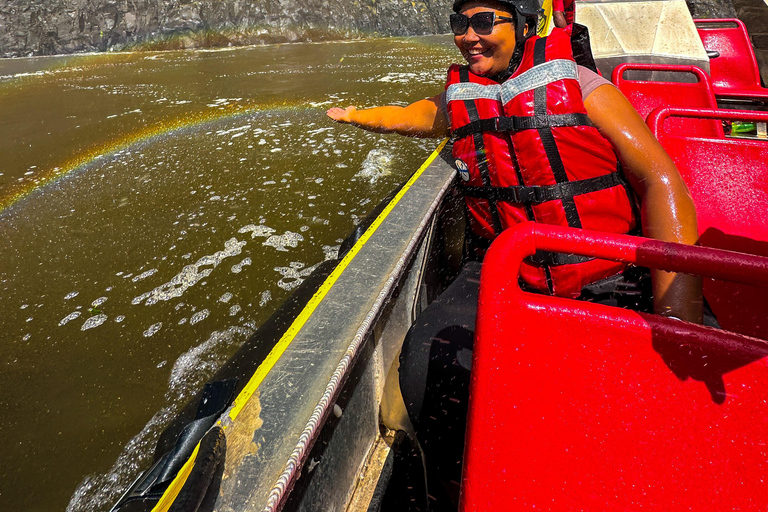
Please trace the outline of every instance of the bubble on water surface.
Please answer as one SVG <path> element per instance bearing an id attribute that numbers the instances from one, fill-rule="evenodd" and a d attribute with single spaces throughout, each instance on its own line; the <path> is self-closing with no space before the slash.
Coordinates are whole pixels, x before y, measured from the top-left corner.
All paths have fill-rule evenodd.
<path id="1" fill-rule="evenodd" d="M 119 315 L 115 318 L 115 322 L 118 323 L 120 323 L 124 321 L 125 320 L 125 316 L 123 315 Z"/>
<path id="2" fill-rule="evenodd" d="M 214 254 L 202 257 L 194 264 L 185 266 L 180 273 L 175 276 L 168 282 L 161 285 L 150 291 L 136 297 L 132 300 L 132 304 L 137 305 L 145 301 L 145 305 L 149 306 L 161 301 L 165 301 L 180 297 L 185 291 L 211 274 L 214 268 L 220 264 L 225 258 L 239 255 L 247 242 L 238 240 L 233 237 L 225 242 L 225 249 Z"/>
<path id="3" fill-rule="evenodd" d="M 71 313 L 59 321 L 59 326 L 62 326 L 73 320 L 74 320 L 81 316 L 81 312 L 77 311 Z"/>
<path id="4" fill-rule="evenodd" d="M 92 302 L 91 304 L 93 307 L 97 307 L 105 303 L 108 299 L 108 297 L 100 297 Z"/>
<path id="5" fill-rule="evenodd" d="M 324 259 L 325 261 L 338 259 L 339 255 L 339 250 L 341 246 L 339 245 L 331 246 L 325 244 L 322 248 L 324 255 Z"/>
<path id="6" fill-rule="evenodd" d="M 298 233 L 295 233 L 287 230 L 283 235 L 271 235 L 262 245 L 273 247 L 279 251 L 287 251 L 286 247 L 290 247 L 294 248 L 298 246 L 298 243 L 304 240 L 303 236 Z"/>
<path id="7" fill-rule="evenodd" d="M 81 331 L 85 331 L 99 326 L 103 324 L 108 318 L 106 314 L 99 314 L 94 316 L 87 319 L 81 327 Z"/>
<path id="8" fill-rule="evenodd" d="M 163 324 L 161 321 L 150 326 L 147 330 L 143 332 L 143 336 L 146 337 L 150 337 L 157 333 L 161 328 L 162 328 Z"/>
<path id="9" fill-rule="evenodd" d="M 80 294 L 79 293 L 78 291 L 74 291 L 69 293 L 63 298 L 66 300 L 72 299 L 73 298 Z"/>
<path id="10" fill-rule="evenodd" d="M 246 257 L 243 261 L 238 264 L 236 264 L 231 267 L 231 272 L 234 273 L 240 273 L 246 265 L 247 266 L 248 266 L 252 264 L 252 263 L 251 259 Z"/>
<path id="11" fill-rule="evenodd" d="M 159 271 L 156 269 L 150 269 L 132 278 L 132 282 L 137 282 L 153 275 Z"/>
<path id="12" fill-rule="evenodd" d="M 305 264 L 301 262 L 291 262 L 289 267 L 276 267 L 273 269 L 284 276 L 277 283 L 279 287 L 287 291 L 291 291 L 300 285 L 306 277 L 310 275 L 318 265 L 317 264 L 304 269 Z"/>
<path id="13" fill-rule="evenodd" d="M 190 319 L 190 325 L 194 325 L 205 319 L 209 316 L 210 311 L 206 309 L 204 309 L 194 314 Z"/>

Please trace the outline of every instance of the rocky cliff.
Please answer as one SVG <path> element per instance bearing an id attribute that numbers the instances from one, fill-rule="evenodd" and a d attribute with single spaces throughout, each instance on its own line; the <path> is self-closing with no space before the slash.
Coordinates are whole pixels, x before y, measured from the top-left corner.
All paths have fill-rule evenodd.
<path id="1" fill-rule="evenodd" d="M 157 49 L 337 39 L 368 33 L 387 35 L 411 35 L 448 32 L 447 20 L 452 0 L 0 0 L 0 57 L 43 55 L 92 51 L 104 51 L 151 43 L 149 47 Z M 688 0 L 689 8 L 700 17 L 734 16 L 730 0 Z"/>
<path id="2" fill-rule="evenodd" d="M 384 35 L 410 35 L 447 32 L 450 3 L 443 0 L 0 0 L 0 56 L 28 56 L 119 49 L 127 45 L 150 41 L 180 41 L 177 45 L 184 46 L 313 40 L 344 37 L 358 33 L 376 33 Z"/>

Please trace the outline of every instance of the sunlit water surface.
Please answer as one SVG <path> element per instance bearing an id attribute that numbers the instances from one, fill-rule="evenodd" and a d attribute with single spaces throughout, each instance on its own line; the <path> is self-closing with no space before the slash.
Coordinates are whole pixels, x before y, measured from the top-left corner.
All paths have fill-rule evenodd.
<path id="1" fill-rule="evenodd" d="M 412 174 L 436 143 L 375 134 L 331 123 L 323 112 L 332 105 L 404 104 L 440 92 L 448 63 L 460 58 L 445 37 L 243 48 L 234 50 L 99 55 L 0 61 L 0 291 L 0 431 L 5 444 L 0 453 L 0 510 L 107 510 L 150 460 L 155 440 L 173 415 L 320 262 L 334 256 L 341 239 L 390 191 Z"/>

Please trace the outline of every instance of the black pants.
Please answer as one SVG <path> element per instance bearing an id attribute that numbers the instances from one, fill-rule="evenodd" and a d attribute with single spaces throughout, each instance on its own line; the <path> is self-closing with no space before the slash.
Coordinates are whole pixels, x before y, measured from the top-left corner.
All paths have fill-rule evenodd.
<path id="1" fill-rule="evenodd" d="M 480 269 L 480 262 L 469 262 L 451 285 L 431 304 L 419 316 L 407 334 L 400 357 L 400 384 L 407 410 L 426 458 L 429 492 L 434 510 L 450 509 L 453 498 L 449 490 L 459 488 L 468 408 L 470 376 Z M 579 299 L 639 311 L 652 312 L 652 293 L 649 270 L 631 266 L 625 273 L 585 286 Z M 719 328 L 713 314 L 705 303 L 705 325 Z"/>

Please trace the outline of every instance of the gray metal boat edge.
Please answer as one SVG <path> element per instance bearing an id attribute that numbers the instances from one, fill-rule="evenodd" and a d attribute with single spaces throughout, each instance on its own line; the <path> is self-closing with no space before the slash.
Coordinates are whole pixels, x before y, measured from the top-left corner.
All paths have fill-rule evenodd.
<path id="1" fill-rule="evenodd" d="M 362 345 L 373 337 L 377 340 L 369 363 L 361 378 L 363 391 L 350 401 L 347 411 L 359 409 L 360 413 L 344 412 L 348 431 L 365 432 L 354 439 L 358 444 L 353 454 L 344 454 L 345 461 L 326 471 L 332 482 L 346 468 L 347 482 L 335 481 L 339 488 L 330 498 L 327 492 L 314 498 L 313 509 L 325 498 L 333 502 L 333 509 L 344 507 L 354 491 L 355 478 L 350 476 L 361 470 L 378 434 L 379 409 L 387 374 L 399 351 L 399 346 L 415 314 L 421 269 L 427 256 L 428 234 L 436 213 L 453 182 L 456 172 L 449 163 L 450 149 L 444 148 L 405 192 L 354 257 L 343 270 L 238 416 L 227 429 L 227 454 L 223 479 L 215 508 L 219 512 L 248 510 L 270 512 L 279 510 L 306 462 L 306 458 L 326 418 L 333 413 L 342 413 L 335 402 Z M 312 460 L 308 468 L 313 471 L 318 462 Z M 336 439 L 342 445 L 353 440 Z M 386 309 L 387 318 L 379 320 Z"/>

